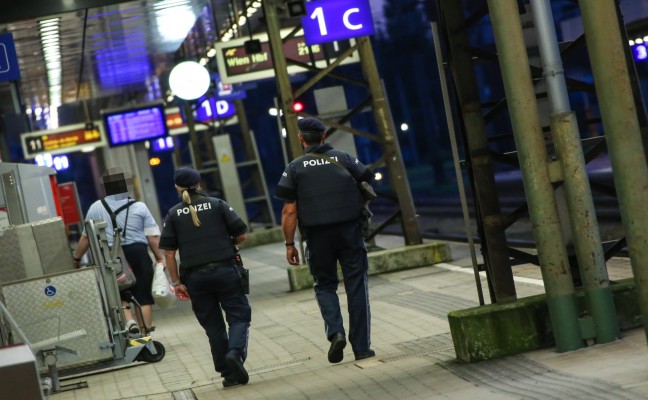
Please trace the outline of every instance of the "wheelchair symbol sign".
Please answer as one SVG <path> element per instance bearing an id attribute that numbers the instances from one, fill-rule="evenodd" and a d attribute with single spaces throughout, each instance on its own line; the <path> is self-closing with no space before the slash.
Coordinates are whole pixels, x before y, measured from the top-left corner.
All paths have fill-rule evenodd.
<path id="1" fill-rule="evenodd" d="M 51 286 L 47 286 L 44 290 L 45 295 L 49 297 L 51 297 L 55 295 L 57 291 L 55 287 L 50 285 Z"/>

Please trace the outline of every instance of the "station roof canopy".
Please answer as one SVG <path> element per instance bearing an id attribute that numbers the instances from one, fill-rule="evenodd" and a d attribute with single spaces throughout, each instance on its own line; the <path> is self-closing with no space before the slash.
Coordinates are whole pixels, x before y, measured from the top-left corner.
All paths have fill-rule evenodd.
<path id="1" fill-rule="evenodd" d="M 43 107 L 95 98 L 113 96 L 119 93 L 145 91 L 151 85 L 160 85 L 153 80 L 172 67 L 176 53 L 187 37 L 197 21 L 201 21 L 199 40 L 206 44 L 217 39 L 216 15 L 223 24 L 231 13 L 231 0 L 148 0 L 130 1 L 108 0 L 69 0 L 60 1 L 21 0 L 12 2 L 0 12 L 0 33 L 11 33 L 15 42 L 21 76 L 18 87 L 23 101 L 27 108 Z"/>

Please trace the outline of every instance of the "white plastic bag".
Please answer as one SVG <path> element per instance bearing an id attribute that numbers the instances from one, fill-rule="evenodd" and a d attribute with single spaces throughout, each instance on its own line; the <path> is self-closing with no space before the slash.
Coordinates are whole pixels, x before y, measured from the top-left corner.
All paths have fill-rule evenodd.
<path id="1" fill-rule="evenodd" d="M 176 300 L 176 296 L 173 288 L 168 281 L 163 264 L 157 263 L 155 267 L 154 275 L 152 285 L 152 294 L 154 301 L 160 308 L 164 309 L 169 308 L 175 304 Z"/>

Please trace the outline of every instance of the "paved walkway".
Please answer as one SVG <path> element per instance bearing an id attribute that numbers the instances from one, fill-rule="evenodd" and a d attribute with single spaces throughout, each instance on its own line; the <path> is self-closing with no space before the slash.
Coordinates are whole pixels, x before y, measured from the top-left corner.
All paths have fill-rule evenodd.
<path id="1" fill-rule="evenodd" d="M 234 399 L 399 399 L 477 399 L 481 400 L 534 399 L 634 400 L 648 399 L 648 356 L 646 340 L 642 328 L 625 332 L 623 339 L 613 343 L 560 354 L 553 349 L 546 349 L 498 360 L 465 365 L 456 360 L 446 316 L 449 311 L 478 305 L 474 278 L 466 245 L 451 245 L 456 262 L 369 277 L 373 323 L 372 340 L 377 357 L 355 363 L 350 347 L 346 349 L 344 362 L 334 365 L 327 363 L 328 342 L 324 338 L 323 325 L 312 290 L 289 292 L 283 245 L 267 245 L 243 250 L 243 259 L 252 272 L 251 299 L 253 314 L 247 367 L 250 373 L 250 384 L 223 390 L 219 377 L 214 373 L 206 336 L 196 321 L 188 302 L 179 303 L 173 309 L 155 312 L 157 330 L 153 337 L 165 345 L 167 353 L 161 362 L 153 364 L 135 363 L 126 368 L 65 380 L 63 384 L 85 380 L 90 387 L 49 396 L 54 400 L 83 399 L 181 400 Z M 514 266 L 519 297 L 542 293 L 543 287 L 537 267 Z M 402 246 L 402 237 L 378 237 L 377 244 L 386 247 Z M 621 260 L 612 268 L 616 277 L 629 276 L 629 263 Z M 346 300 L 341 286 L 341 303 L 346 308 Z"/>

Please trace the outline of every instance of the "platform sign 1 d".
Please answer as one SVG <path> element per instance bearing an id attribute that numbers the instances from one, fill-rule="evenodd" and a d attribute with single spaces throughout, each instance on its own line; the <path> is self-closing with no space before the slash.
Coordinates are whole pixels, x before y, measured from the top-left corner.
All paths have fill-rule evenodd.
<path id="1" fill-rule="evenodd" d="M 0 34 L 0 82 L 18 80 L 21 78 L 19 68 L 13 37 L 11 33 Z"/>
<path id="2" fill-rule="evenodd" d="M 306 3 L 306 15 L 301 19 L 304 32 L 305 41 L 307 45 L 311 45 L 324 43 L 363 36 L 371 35 L 375 32 L 369 0 L 320 0 Z"/>

